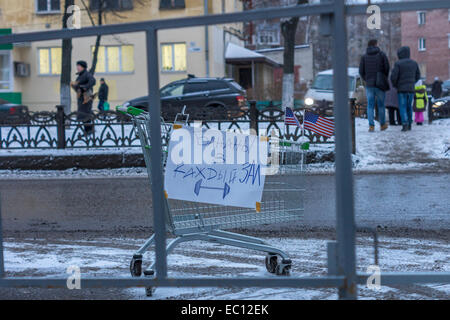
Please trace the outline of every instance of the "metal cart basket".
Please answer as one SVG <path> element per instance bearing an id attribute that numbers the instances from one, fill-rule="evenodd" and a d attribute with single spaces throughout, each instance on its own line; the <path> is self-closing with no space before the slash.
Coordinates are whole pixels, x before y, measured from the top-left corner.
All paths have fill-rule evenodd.
<path id="1" fill-rule="evenodd" d="M 304 152 L 300 143 L 278 140 L 269 147 L 272 158 L 279 164 L 275 174 L 266 177 L 263 195 L 259 212 L 253 209 L 200 203 L 196 202 L 166 199 L 166 221 L 168 230 L 176 237 L 167 245 L 167 254 L 170 254 L 177 245 L 183 242 L 202 240 L 242 248 L 259 251 L 266 253 L 265 265 L 268 272 L 278 275 L 289 275 L 292 263 L 287 253 L 266 243 L 262 239 L 223 230 L 252 227 L 256 225 L 282 223 L 301 220 L 303 215 L 304 178 L 302 174 L 304 158 Z M 118 107 L 118 111 L 128 114 L 131 118 L 140 140 L 148 173 L 149 179 L 151 174 L 150 151 L 151 147 L 149 117 L 148 113 L 132 107 L 124 108 Z M 130 265 L 131 276 L 138 277 L 142 275 L 149 276 L 154 276 L 154 262 L 142 273 L 143 254 L 154 244 L 154 234 L 133 255 Z M 178 114 L 174 124 L 169 124 L 162 121 L 163 157 L 161 163 L 165 164 L 167 157 L 168 144 L 173 126 L 178 124 Z M 152 289 L 147 287 L 147 295 L 152 295 Z M 188 118 L 183 112 L 182 117 Z"/>

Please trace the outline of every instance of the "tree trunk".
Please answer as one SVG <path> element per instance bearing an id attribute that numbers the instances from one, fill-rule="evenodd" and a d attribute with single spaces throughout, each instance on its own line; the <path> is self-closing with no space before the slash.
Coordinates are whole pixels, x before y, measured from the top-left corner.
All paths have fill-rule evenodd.
<path id="1" fill-rule="evenodd" d="M 296 33 L 299 20 L 297 16 L 281 22 L 281 30 L 284 40 L 283 67 L 282 99 L 282 107 L 284 112 L 286 107 L 294 108 L 294 68 L 295 46 L 295 41 Z M 297 5 L 307 4 L 309 0 L 297 0 Z"/>
<path id="2" fill-rule="evenodd" d="M 90 72 L 93 76 L 95 73 L 96 67 L 98 59 L 98 53 L 101 39 L 101 35 L 97 35 L 93 54 L 92 63 L 91 67 Z M 98 11 L 98 21 L 97 25 L 99 26 L 102 25 L 102 21 L 103 9 L 105 6 L 104 0 L 100 0 Z"/>
<path id="3" fill-rule="evenodd" d="M 72 61 L 71 57 L 72 53 L 72 39 L 62 39 L 62 50 L 60 84 L 60 104 L 64 106 L 64 110 L 65 114 L 69 114 L 71 111 L 71 90 L 70 86 L 71 76 L 71 67 Z M 63 19 L 62 24 L 63 29 L 67 29 L 67 22 L 70 16 L 67 12 L 69 6 L 74 5 L 74 0 L 66 0 L 65 2 Z"/>
<path id="4" fill-rule="evenodd" d="M 283 35 L 284 41 L 283 66 L 283 72 L 282 95 L 282 107 L 284 112 L 286 107 L 293 108 L 294 106 L 294 66 L 295 44 L 295 36 L 299 18 L 295 17 L 288 20 L 282 22 L 281 29 Z"/>

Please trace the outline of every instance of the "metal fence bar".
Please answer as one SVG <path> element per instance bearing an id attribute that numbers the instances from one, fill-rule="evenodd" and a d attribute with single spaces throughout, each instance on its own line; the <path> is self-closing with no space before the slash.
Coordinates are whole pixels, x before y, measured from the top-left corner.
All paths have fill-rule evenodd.
<path id="1" fill-rule="evenodd" d="M 426 284 L 435 283 L 450 283 L 450 272 L 441 273 L 427 272 L 403 273 L 396 273 L 381 273 L 380 277 L 380 281 L 381 285 L 410 285 L 414 283 L 422 283 Z M 366 274 L 357 274 L 357 280 L 358 284 L 366 284 L 367 280 L 370 275 Z"/>
<path id="2" fill-rule="evenodd" d="M 118 34 L 136 32 L 141 32 L 150 29 L 156 30 L 212 25 L 270 19 L 285 18 L 296 16 L 301 16 L 318 15 L 326 13 L 332 13 L 333 9 L 333 4 L 316 4 L 318 5 L 299 6 L 259 9 L 234 13 L 219 14 L 170 19 L 163 19 L 148 21 L 129 23 L 107 25 L 77 29 L 70 29 L 46 31 L 33 32 L 0 36 L 0 44 L 5 44 L 21 42 L 52 40 L 82 37 L 95 36 L 99 34 L 105 35 L 112 34 Z"/>
<path id="3" fill-rule="evenodd" d="M 151 136 L 154 144 L 151 153 L 152 171 L 154 223 L 156 234 L 156 279 L 128 278 L 85 279 L 82 284 L 86 287 L 125 286 L 182 286 L 193 287 L 197 286 L 284 287 L 339 287 L 340 298 L 356 298 L 356 283 L 364 283 L 368 276 L 355 273 L 355 234 L 353 192 L 351 162 L 351 153 L 347 81 L 347 60 L 346 51 L 347 45 L 345 20 L 346 14 L 366 14 L 367 5 L 345 6 L 344 0 L 335 0 L 334 3 L 280 8 L 273 8 L 235 13 L 175 19 L 150 21 L 135 23 L 103 26 L 69 30 L 59 30 L 8 35 L 0 37 L 0 44 L 48 40 L 146 31 L 149 104 L 151 108 Z M 264 278 L 204 279 L 200 278 L 182 279 L 166 279 L 167 271 L 165 252 L 165 233 L 163 192 L 161 160 L 159 80 L 157 41 L 157 30 L 208 25 L 297 16 L 319 15 L 322 14 L 334 14 L 334 83 L 336 107 L 336 156 L 338 268 L 338 276 L 328 276 L 317 278 Z M 409 284 L 414 282 L 429 283 L 450 282 L 450 273 L 388 273 L 381 276 L 385 284 Z M 444 8 L 450 8 L 450 0 L 434 0 L 432 1 L 414 1 L 395 3 L 378 3 L 383 12 L 408 11 Z M 33 278 L 0 278 L 0 287 L 23 286 L 66 287 L 66 279 Z M 2 254 L 0 268 L 1 276 L 4 270 Z M 0 233 L 0 249 L 3 254 L 2 238 Z"/>
<path id="4" fill-rule="evenodd" d="M 394 2 L 383 2 L 371 3 L 377 5 L 382 13 L 385 12 L 414 11 L 419 10 L 428 10 L 448 8 L 450 7 L 450 2 L 447 0 L 420 0 L 422 1 Z M 363 5 L 346 5 L 346 15 L 363 15 L 367 14 L 367 5 Z"/>
<path id="5" fill-rule="evenodd" d="M 355 244 L 355 230 L 353 196 L 353 185 L 351 153 L 350 110 L 348 106 L 348 81 L 341 81 L 348 78 L 347 71 L 347 37 L 345 7 L 345 0 L 335 0 L 333 37 L 333 63 L 334 73 L 333 80 L 334 84 L 335 118 L 336 180 L 336 211 L 337 217 L 336 224 L 336 228 L 338 247 L 338 275 L 345 275 L 346 281 L 344 287 L 339 288 L 339 297 L 343 299 L 356 299 L 356 288 L 355 275 L 356 271 Z"/>
<path id="6" fill-rule="evenodd" d="M 163 173 L 161 161 L 162 155 L 161 128 L 160 110 L 159 77 L 157 30 L 151 28 L 146 30 L 147 73 L 148 83 L 148 103 L 150 115 L 150 139 L 152 148 L 150 153 L 151 169 L 152 193 L 152 199 L 153 217 L 155 233 L 155 241 L 156 275 L 158 279 L 166 278 L 167 274 L 166 253 L 166 231 L 165 216 L 166 204 L 164 200 L 163 185 Z"/>
<path id="7" fill-rule="evenodd" d="M 0 281 L 4 276 L 4 259 L 3 242 L 3 238 L 2 219 L 2 210 L 1 193 L 0 196 Z"/>
<path id="8" fill-rule="evenodd" d="M 81 279 L 81 288 L 118 287 L 145 287 L 149 286 L 154 287 L 247 287 L 283 287 L 298 288 L 313 287 L 317 288 L 324 287 L 335 287 L 343 285 L 345 279 L 341 276 L 322 276 L 320 277 L 286 277 L 266 278 L 262 277 L 254 278 L 179 278 L 171 279 L 167 278 L 163 279 L 141 278 L 97 278 Z M 26 277 L 16 277 L 12 278 L 6 278 L 0 279 L 0 287 L 31 287 L 56 288 L 67 288 L 67 279 L 61 279 Z"/>

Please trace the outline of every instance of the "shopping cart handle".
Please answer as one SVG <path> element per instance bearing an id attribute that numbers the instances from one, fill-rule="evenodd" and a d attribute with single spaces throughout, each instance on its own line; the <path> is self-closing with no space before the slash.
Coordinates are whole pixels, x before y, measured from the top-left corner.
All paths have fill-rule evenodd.
<path id="1" fill-rule="evenodd" d="M 116 111 L 124 114 L 132 115 L 136 116 L 141 114 L 145 112 L 144 110 L 130 106 L 130 107 L 117 106 L 116 109 Z"/>

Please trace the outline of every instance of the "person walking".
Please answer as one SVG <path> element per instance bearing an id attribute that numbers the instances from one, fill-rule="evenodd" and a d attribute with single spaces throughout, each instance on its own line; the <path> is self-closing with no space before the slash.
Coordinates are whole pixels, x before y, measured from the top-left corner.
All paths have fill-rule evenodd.
<path id="1" fill-rule="evenodd" d="M 442 85 L 442 81 L 440 81 L 439 77 L 435 77 L 433 84 L 432 83 L 431 96 L 435 99 L 439 99 L 442 95 L 442 90 L 443 92 Z"/>
<path id="2" fill-rule="evenodd" d="M 385 53 L 378 47 L 378 43 L 376 39 L 373 39 L 368 42 L 368 46 L 365 54 L 361 58 L 359 68 L 359 72 L 366 85 L 367 107 L 367 113 L 369 125 L 369 132 L 373 132 L 375 130 L 374 117 L 374 112 L 375 104 L 377 105 L 378 113 L 378 117 L 380 125 L 380 130 L 385 130 L 388 126 L 385 120 L 385 93 L 389 88 L 387 80 L 390 68 L 388 59 Z"/>
<path id="3" fill-rule="evenodd" d="M 77 120 L 83 121 L 84 125 L 85 133 L 88 135 L 93 133 L 93 127 L 91 117 L 92 112 L 93 94 L 93 87 L 95 84 L 95 79 L 92 75 L 87 69 L 87 63 L 82 60 L 76 62 L 77 76 L 76 81 L 71 83 L 72 88 L 77 92 L 77 97 L 78 111 Z"/>
<path id="4" fill-rule="evenodd" d="M 105 111 L 105 102 L 109 101 L 108 100 L 108 92 L 109 88 L 107 84 L 106 83 L 104 78 L 101 78 L 100 81 L 100 85 L 98 93 L 98 100 L 99 98 L 98 109 L 101 111 Z"/>
<path id="5" fill-rule="evenodd" d="M 415 121 L 417 125 L 422 125 L 424 121 L 424 111 L 426 110 L 428 103 L 428 98 L 426 88 L 421 79 L 416 83 L 415 90 L 415 94 L 414 98 L 413 109 L 415 113 Z"/>
<path id="6" fill-rule="evenodd" d="M 388 110 L 389 124 L 392 125 L 401 125 L 401 121 L 400 114 L 398 106 L 398 95 L 397 90 L 393 87 L 391 82 L 389 78 L 389 82 L 390 88 L 386 93 L 385 101 L 385 105 Z"/>
<path id="7" fill-rule="evenodd" d="M 398 49 L 397 54 L 399 59 L 395 64 L 391 74 L 391 79 L 392 85 L 398 90 L 398 95 L 400 115 L 402 122 L 402 131 L 406 131 L 411 130 L 414 92 L 415 94 L 415 83 L 421 78 L 419 66 L 416 61 L 415 61 L 410 58 L 410 49 L 408 46 L 404 46 Z"/>

